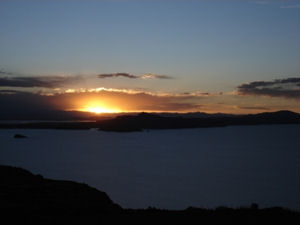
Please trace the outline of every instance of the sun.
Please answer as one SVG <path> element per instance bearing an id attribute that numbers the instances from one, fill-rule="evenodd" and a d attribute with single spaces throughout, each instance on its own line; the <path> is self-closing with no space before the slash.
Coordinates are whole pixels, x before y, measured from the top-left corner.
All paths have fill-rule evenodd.
<path id="1" fill-rule="evenodd" d="M 121 110 L 115 106 L 111 106 L 108 102 L 90 101 L 88 101 L 78 110 L 82 111 L 99 114 L 104 113 L 116 113 L 121 112 Z"/>
<path id="2" fill-rule="evenodd" d="M 81 111 L 84 111 L 94 113 L 100 114 L 101 113 L 116 113 L 121 111 L 117 109 L 110 108 L 99 106 L 92 106 L 90 107 L 85 108 Z"/>

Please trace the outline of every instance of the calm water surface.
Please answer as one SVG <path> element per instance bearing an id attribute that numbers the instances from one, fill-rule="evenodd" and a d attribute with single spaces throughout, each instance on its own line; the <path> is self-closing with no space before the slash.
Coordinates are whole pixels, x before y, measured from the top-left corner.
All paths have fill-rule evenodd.
<path id="1" fill-rule="evenodd" d="M 210 128 L 152 131 L 125 133 L 101 132 L 94 130 L 85 131 L 67 130 L 36 130 L 4 129 L 0 130 L 0 164 L 19 166 L 48 178 L 73 180 L 86 183 L 106 192 L 114 201 L 123 207 L 138 208 L 145 208 L 149 206 L 173 209 L 183 209 L 189 206 L 206 207 L 214 207 L 222 205 L 234 207 L 245 206 L 255 202 L 264 207 L 276 205 L 300 210 L 300 125 L 262 125 L 260 126 L 237 126 L 221 128 Z M 15 133 L 20 133 L 30 137 L 26 139 L 13 139 Z"/>

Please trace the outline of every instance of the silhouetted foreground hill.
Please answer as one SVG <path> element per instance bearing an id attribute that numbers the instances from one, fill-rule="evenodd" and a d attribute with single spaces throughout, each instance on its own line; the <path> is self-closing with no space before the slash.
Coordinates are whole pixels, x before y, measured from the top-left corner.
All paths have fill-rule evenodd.
<path id="1" fill-rule="evenodd" d="M 118 205 L 114 204 L 109 197 L 105 193 L 92 188 L 87 185 L 69 181 L 62 181 L 45 179 L 40 175 L 34 175 L 24 169 L 6 166 L 0 166 L 0 216 L 0 224 L 25 224 L 75 224 L 83 218 L 88 222 L 90 216 L 94 217 L 92 221 L 96 220 L 103 214 L 108 214 L 113 211 L 117 211 L 121 209 Z M 4 216 L 6 219 L 6 223 L 2 223 Z"/>
<path id="2" fill-rule="evenodd" d="M 152 208 L 136 210 L 128 209 L 124 209 L 113 203 L 105 193 L 90 187 L 84 184 L 68 181 L 61 181 L 45 179 L 40 175 L 34 175 L 27 171 L 20 168 L 5 166 L 0 166 L 0 223 L 7 225 L 28 225 L 48 225 L 82 224 L 86 225 L 93 224 L 131 224 L 135 225 L 140 224 L 299 224 L 300 220 L 300 213 L 277 207 L 264 209 L 258 209 L 258 206 L 254 204 L 249 208 L 243 208 L 235 209 L 220 207 L 214 210 L 194 208 L 191 207 L 185 210 L 179 211 L 161 210 Z"/>
<path id="3" fill-rule="evenodd" d="M 174 129 L 193 128 L 216 127 L 239 125 L 248 125 L 271 124 L 300 124 L 300 114 L 289 111 L 279 111 L 277 112 L 243 115 L 219 114 L 192 113 L 184 114 L 159 114 L 141 113 L 132 115 L 121 115 L 111 119 L 106 117 L 104 119 L 93 122 L 54 122 L 56 121 L 48 122 L 36 122 L 14 123 L 9 123 L 9 120 L 5 123 L 0 123 L 0 128 L 25 128 L 48 129 L 83 129 L 98 128 L 104 131 L 115 131 L 119 132 L 140 131 L 147 129 Z"/>

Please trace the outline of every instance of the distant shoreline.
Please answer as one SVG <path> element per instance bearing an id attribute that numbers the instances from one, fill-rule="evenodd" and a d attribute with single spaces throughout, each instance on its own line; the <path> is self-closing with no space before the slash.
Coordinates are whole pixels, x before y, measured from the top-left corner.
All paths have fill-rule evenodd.
<path id="1" fill-rule="evenodd" d="M 94 121 L 42 121 L 19 121 L 10 122 L 6 119 L 4 123 L 0 121 L 0 128 L 5 129 L 64 129 L 77 130 L 98 129 L 103 131 L 122 132 L 127 132 L 149 130 L 174 129 L 199 128 L 218 127 L 245 125 L 281 124 L 300 124 L 300 114 L 289 111 L 277 111 L 279 112 L 253 114 L 247 115 L 224 115 L 208 114 L 199 116 L 193 115 L 194 116 L 175 114 L 176 115 L 169 114 L 165 115 L 146 113 L 142 113 L 135 115 L 124 115 L 113 118 L 106 118 L 102 120 Z"/>

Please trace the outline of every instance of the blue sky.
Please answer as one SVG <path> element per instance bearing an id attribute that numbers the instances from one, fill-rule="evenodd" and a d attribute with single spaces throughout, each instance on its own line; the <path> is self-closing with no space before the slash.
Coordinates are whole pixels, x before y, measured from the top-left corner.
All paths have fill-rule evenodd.
<path id="1" fill-rule="evenodd" d="M 191 1 L 177 0 L 133 1 L 61 0 L 11 1 L 0 1 L 0 70 L 19 76 L 61 75 L 68 76 L 91 76 L 99 74 L 125 73 L 139 75 L 148 73 L 166 75 L 175 79 L 150 79 L 152 80 L 118 78 L 83 81 L 75 87 L 92 88 L 100 87 L 111 88 L 141 88 L 151 91 L 162 91 L 175 93 L 200 91 L 205 92 L 231 92 L 244 83 L 256 81 L 269 81 L 300 76 L 300 0 L 285 1 L 255 1 L 197 0 Z"/>

